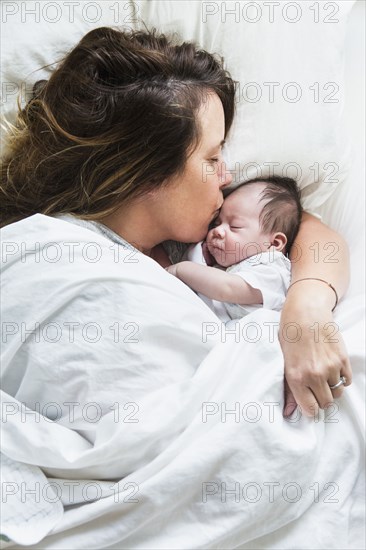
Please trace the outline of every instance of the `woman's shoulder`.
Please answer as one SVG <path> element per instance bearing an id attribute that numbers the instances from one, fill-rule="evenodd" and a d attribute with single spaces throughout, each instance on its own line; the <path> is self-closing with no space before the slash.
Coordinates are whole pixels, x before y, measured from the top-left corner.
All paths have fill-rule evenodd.
<path id="1" fill-rule="evenodd" d="M 118 277 L 122 266 L 130 271 L 136 271 L 138 267 L 147 262 L 155 263 L 127 243 L 117 243 L 102 232 L 94 230 L 90 224 L 71 223 L 65 217 L 49 216 L 41 214 L 36 214 L 5 227 L 2 231 L 2 270 L 18 265 L 22 272 L 26 269 L 28 273 L 37 273 L 39 277 L 45 278 L 47 274 L 57 278 L 57 274 L 73 280 L 93 281 L 107 276 L 111 279 Z"/>
<path id="2" fill-rule="evenodd" d="M 121 238 L 107 228 L 96 222 L 77 218 L 71 214 L 53 215 L 51 216 L 38 213 L 6 226 L 2 228 L 2 238 L 5 239 L 11 238 L 20 243 L 29 240 L 34 240 L 40 244 L 46 245 L 60 241 L 66 243 L 69 239 L 76 244 L 82 241 L 86 243 L 97 241 L 106 245 L 116 242 L 134 248 Z"/>
<path id="3" fill-rule="evenodd" d="M 48 215 L 37 213 L 5 226 L 1 229 L 3 237 L 11 236 L 15 238 L 23 238 L 29 235 L 35 236 L 36 234 L 41 240 L 48 239 L 52 235 L 56 235 L 63 232 L 68 233 L 72 228 L 72 232 L 75 232 L 75 225 L 77 225 L 78 235 L 80 232 L 78 230 L 83 228 L 89 231 L 91 230 L 90 222 L 83 220 L 77 221 L 73 216 L 68 214 L 58 215 Z"/>

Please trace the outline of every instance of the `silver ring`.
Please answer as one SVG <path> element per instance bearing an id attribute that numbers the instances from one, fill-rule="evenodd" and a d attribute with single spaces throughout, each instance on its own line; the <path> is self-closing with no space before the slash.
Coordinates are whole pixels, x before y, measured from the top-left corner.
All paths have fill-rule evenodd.
<path id="1" fill-rule="evenodd" d="M 330 389 L 333 390 L 341 386 L 341 385 L 345 385 L 347 381 L 345 376 L 341 376 L 339 382 L 334 385 L 329 385 Z"/>

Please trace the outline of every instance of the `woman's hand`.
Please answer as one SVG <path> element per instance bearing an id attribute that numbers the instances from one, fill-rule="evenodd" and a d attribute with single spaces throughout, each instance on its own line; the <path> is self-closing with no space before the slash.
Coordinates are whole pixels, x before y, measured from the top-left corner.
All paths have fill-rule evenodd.
<path id="1" fill-rule="evenodd" d="M 303 213 L 299 232 L 290 251 L 290 259 L 292 263 L 292 282 L 298 282 L 289 289 L 281 317 L 279 336 L 285 363 L 285 402 L 284 415 L 288 416 L 293 412 L 298 404 L 306 415 L 316 415 L 319 407 L 324 408 L 344 392 L 344 385 L 332 391 L 329 386 L 337 384 L 342 376 L 346 377 L 346 387 L 351 383 L 352 371 L 342 337 L 333 319 L 332 313 L 336 300 L 335 292 L 325 282 L 330 282 L 336 290 L 340 300 L 347 289 L 349 278 L 349 255 L 347 243 L 340 235 L 309 214 Z M 312 278 L 322 279 L 324 282 Z"/>
<path id="2" fill-rule="evenodd" d="M 340 397 L 345 389 L 343 385 L 334 390 L 330 390 L 330 385 L 334 385 L 339 381 L 341 376 L 346 376 L 346 387 L 352 382 L 352 371 L 343 340 L 337 325 L 334 321 L 331 310 L 334 297 L 333 292 L 330 288 L 328 297 L 326 288 L 321 288 L 321 282 L 300 282 L 289 291 L 281 316 L 279 338 L 284 356 L 285 368 L 285 399 L 284 416 L 290 416 L 298 404 L 303 413 L 309 416 L 316 415 L 319 407 L 324 408 L 333 402 L 333 398 Z"/>

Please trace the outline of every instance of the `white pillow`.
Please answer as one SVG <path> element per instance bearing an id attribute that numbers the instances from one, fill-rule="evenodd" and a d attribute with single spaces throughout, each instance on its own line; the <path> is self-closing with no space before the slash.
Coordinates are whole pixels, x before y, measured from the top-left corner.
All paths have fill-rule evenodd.
<path id="1" fill-rule="evenodd" d="M 346 175 L 349 159 L 349 148 L 343 127 L 342 114 L 344 99 L 344 44 L 347 17 L 354 2 L 265 2 L 198 2 L 153 0 L 137 2 L 142 19 L 162 30 L 177 30 L 184 38 L 195 39 L 206 49 L 224 57 L 227 69 L 238 83 L 237 112 L 226 152 L 234 178 L 233 186 L 244 180 L 273 173 L 295 177 L 303 190 L 303 206 L 312 212 L 327 199 Z"/>
<path id="2" fill-rule="evenodd" d="M 87 32 L 93 28 L 106 25 L 139 28 L 143 20 L 148 27 L 154 26 L 163 31 L 175 31 L 186 40 L 195 40 L 204 48 L 224 57 L 227 69 L 238 83 L 237 114 L 226 150 L 234 177 L 234 185 L 245 179 L 268 174 L 273 170 L 277 173 L 295 177 L 303 190 L 303 204 L 306 209 L 313 210 L 323 204 L 346 174 L 348 162 L 348 146 L 341 118 L 344 96 L 343 61 L 344 41 L 347 16 L 354 1 L 320 2 L 219 2 L 176 0 L 143 0 L 128 3 L 111 1 L 66 3 L 12 2 L 2 4 L 3 37 L 2 98 L 2 110 L 9 120 L 14 120 L 17 94 L 20 90 L 23 104 L 30 96 L 34 81 L 50 76 L 51 67 L 35 71 L 44 65 L 58 61 Z"/>

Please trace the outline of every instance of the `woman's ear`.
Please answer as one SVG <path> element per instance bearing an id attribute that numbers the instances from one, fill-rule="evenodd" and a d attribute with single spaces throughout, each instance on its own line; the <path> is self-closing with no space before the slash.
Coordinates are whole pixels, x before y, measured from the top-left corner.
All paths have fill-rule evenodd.
<path id="1" fill-rule="evenodd" d="M 287 238 L 285 234 L 281 232 L 277 232 L 272 235 L 271 244 L 276 250 L 281 251 L 285 249 L 287 242 Z"/>

